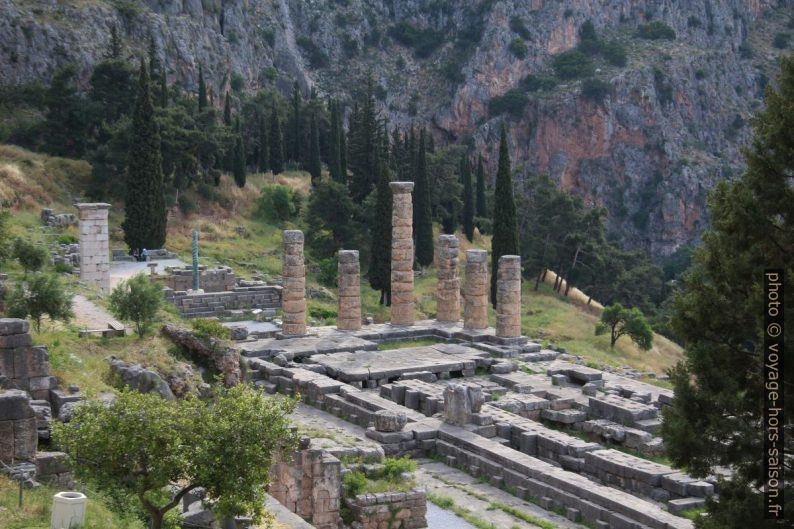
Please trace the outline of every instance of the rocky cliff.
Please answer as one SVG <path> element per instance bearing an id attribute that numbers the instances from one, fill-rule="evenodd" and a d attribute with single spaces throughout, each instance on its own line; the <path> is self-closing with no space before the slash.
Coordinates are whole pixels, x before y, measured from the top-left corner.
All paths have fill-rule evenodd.
<path id="1" fill-rule="evenodd" d="M 368 71 L 374 74 L 381 111 L 393 124 L 426 123 L 439 142 L 466 141 L 484 153 L 493 167 L 499 124 L 507 120 L 518 183 L 527 172 L 548 172 L 560 185 L 591 203 L 609 207 L 609 230 L 631 247 L 644 247 L 659 257 L 696 238 L 708 223 L 705 205 L 707 192 L 719 180 L 739 173 L 742 163 L 740 149 L 750 138 L 749 118 L 760 102 L 766 80 L 774 77 L 779 50 L 770 44 L 777 33 L 794 33 L 792 0 L 568 0 L 564 1 L 522 0 L 170 0 L 0 0 L 0 84 L 48 78 L 59 64 L 77 63 L 85 84 L 91 67 L 108 49 L 112 25 L 119 27 L 126 53 L 132 57 L 147 49 L 150 34 L 168 68 L 168 80 L 196 92 L 198 64 L 202 64 L 217 105 L 234 78 L 242 78 L 249 89 L 275 87 L 286 92 L 296 78 L 305 91 L 314 86 L 320 94 L 350 98 L 359 90 Z M 554 57 L 579 45 L 579 28 L 589 19 L 600 38 L 619 43 L 627 50 L 627 64 L 619 67 L 598 59 L 593 77 L 609 84 L 605 93 L 596 98 L 583 95 L 581 79 L 527 88 L 525 76 L 550 76 Z M 636 36 L 639 25 L 660 21 L 675 31 L 675 40 L 648 40 Z M 514 93 L 527 100 L 516 111 L 495 115 L 491 98 Z"/>

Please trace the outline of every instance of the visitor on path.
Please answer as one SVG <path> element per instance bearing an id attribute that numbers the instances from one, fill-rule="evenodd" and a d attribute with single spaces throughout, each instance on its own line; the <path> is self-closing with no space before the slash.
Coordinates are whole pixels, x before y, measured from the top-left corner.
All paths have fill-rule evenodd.
<path id="1" fill-rule="evenodd" d="M 147 262 L 148 262 L 149 254 L 148 250 L 145 248 L 143 248 L 142 253 L 142 261 Z"/>

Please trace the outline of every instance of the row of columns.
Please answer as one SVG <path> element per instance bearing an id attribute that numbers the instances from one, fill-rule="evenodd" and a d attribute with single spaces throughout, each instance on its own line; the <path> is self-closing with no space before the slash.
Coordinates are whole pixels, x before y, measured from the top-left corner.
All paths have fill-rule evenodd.
<path id="1" fill-rule="evenodd" d="M 412 182 L 391 182 L 390 186 L 393 194 L 391 264 L 391 323 L 395 325 L 412 325 L 414 321 L 414 282 L 413 267 L 414 255 L 412 221 Z M 304 241 L 303 232 L 296 230 L 285 230 L 283 234 L 283 287 L 282 291 L 283 319 L 282 331 L 284 335 L 296 336 L 306 334 L 305 266 L 303 252 Z M 496 335 L 500 337 L 519 337 L 521 333 L 521 273 L 519 256 L 507 255 L 499 257 L 496 286 Z M 467 250 L 466 255 L 466 269 L 464 290 L 464 328 L 470 330 L 482 330 L 488 327 L 489 288 L 487 254 L 485 250 Z M 437 301 L 437 320 L 443 322 L 458 322 L 460 318 L 459 241 L 454 235 L 441 235 L 439 241 Z M 354 250 L 340 250 L 338 261 L 338 303 L 337 326 L 339 330 L 358 330 L 361 326 L 360 273 L 359 252 Z"/>

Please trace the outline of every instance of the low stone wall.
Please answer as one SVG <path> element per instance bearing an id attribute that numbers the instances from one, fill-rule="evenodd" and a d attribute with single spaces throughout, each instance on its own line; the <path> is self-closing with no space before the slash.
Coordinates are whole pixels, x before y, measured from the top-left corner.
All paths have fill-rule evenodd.
<path id="1" fill-rule="evenodd" d="M 337 529 L 340 520 L 341 468 L 339 459 L 321 449 L 306 449 L 295 453 L 290 463 L 277 463 L 271 469 L 271 484 L 268 492 L 290 511 L 295 513 L 311 523 L 317 529 Z"/>
<path id="2" fill-rule="evenodd" d="M 201 265 L 199 268 L 199 288 L 206 293 L 232 291 L 237 284 L 237 277 L 230 267 L 221 266 L 216 268 L 207 268 Z M 168 268 L 169 274 L 162 276 L 155 276 L 156 280 L 175 291 L 186 291 L 192 289 L 192 284 L 193 272 L 192 267 L 185 267 L 177 268 Z"/>
<path id="3" fill-rule="evenodd" d="M 232 310 L 257 309 L 276 309 L 281 308 L 281 287 L 276 285 L 263 285 L 265 286 L 235 287 L 229 291 L 198 294 L 189 294 L 185 291 L 176 291 L 169 288 L 164 289 L 166 300 L 174 304 L 184 318 L 200 318 L 225 315 Z"/>
<path id="4" fill-rule="evenodd" d="M 354 526 L 363 529 L 417 529 L 427 527 L 426 512 L 427 514 L 426 493 L 423 489 L 406 492 L 390 492 L 374 494 L 363 494 L 345 500 L 352 514 Z"/>
<path id="5" fill-rule="evenodd" d="M 49 400 L 50 389 L 55 387 L 55 379 L 49 375 L 49 365 L 47 348 L 40 346 L 33 346 L 28 321 L 19 319 L 0 319 L 0 387 L 13 388 L 30 392 L 33 398 L 39 400 Z"/>
<path id="6" fill-rule="evenodd" d="M 34 410 L 30 403 L 30 397 L 26 391 L 13 389 L 11 390 L 0 390 L 0 462 L 8 464 L 24 461 L 31 461 L 35 459 L 38 441 L 37 423 Z"/>

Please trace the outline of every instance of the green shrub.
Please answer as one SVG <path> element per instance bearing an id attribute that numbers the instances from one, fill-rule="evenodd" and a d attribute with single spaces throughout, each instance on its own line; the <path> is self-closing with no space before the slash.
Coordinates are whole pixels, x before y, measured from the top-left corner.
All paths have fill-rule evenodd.
<path id="1" fill-rule="evenodd" d="M 444 36 L 443 32 L 430 29 L 420 29 L 406 21 L 401 21 L 390 28 L 388 34 L 397 42 L 414 50 L 414 55 L 419 58 L 424 58 L 428 57 L 439 47 L 443 44 Z"/>
<path id="2" fill-rule="evenodd" d="M 592 62 L 588 56 L 577 50 L 570 50 L 559 55 L 553 60 L 553 65 L 558 76 L 563 79 L 569 80 L 591 76 L 594 72 L 594 68 Z"/>
<path id="3" fill-rule="evenodd" d="M 54 271 L 58 274 L 69 274 L 73 272 L 73 268 L 71 264 L 63 261 L 59 261 L 53 266 Z"/>
<path id="4" fill-rule="evenodd" d="M 699 80 L 701 80 L 705 78 L 706 76 L 705 70 L 699 69 L 695 72 L 695 78 Z"/>
<path id="5" fill-rule="evenodd" d="M 255 214 L 257 217 L 273 223 L 284 222 L 293 218 L 297 215 L 299 208 L 299 195 L 295 193 L 288 187 L 280 185 L 265 185 L 260 192 L 260 196 L 257 200 L 255 208 Z"/>
<path id="6" fill-rule="evenodd" d="M 383 467 L 381 477 L 390 481 L 396 481 L 400 479 L 401 474 L 408 472 L 413 472 L 416 470 L 417 466 L 416 462 L 410 459 L 406 456 L 399 458 L 385 458 Z"/>
<path id="7" fill-rule="evenodd" d="M 317 319 L 321 320 L 325 320 L 334 319 L 337 317 L 337 311 L 320 306 L 310 306 L 308 310 L 310 316 Z"/>
<path id="8" fill-rule="evenodd" d="M 319 267 L 318 282 L 324 286 L 329 287 L 336 287 L 337 285 L 338 266 L 337 259 L 333 257 L 328 257 L 330 258 L 322 259 L 319 263 Z"/>
<path id="9" fill-rule="evenodd" d="M 585 99 L 600 103 L 611 93 L 611 83 L 595 78 L 589 78 L 584 80 L 582 84 L 581 95 Z"/>
<path id="10" fill-rule="evenodd" d="M 478 230 L 481 234 L 488 234 L 492 232 L 492 219 L 485 217 L 475 217 L 475 225 L 477 226 Z"/>
<path id="11" fill-rule="evenodd" d="M 654 84 L 660 104 L 665 105 L 673 101 L 673 90 L 672 86 L 667 79 L 663 71 L 655 67 L 654 72 Z"/>
<path id="12" fill-rule="evenodd" d="M 663 22 L 659 21 L 654 21 L 649 23 L 638 26 L 637 33 L 638 37 L 649 40 L 676 40 L 676 33 L 672 28 Z"/>
<path id="13" fill-rule="evenodd" d="M 527 40 L 531 40 L 531 34 L 529 30 L 526 26 L 524 20 L 519 16 L 515 15 L 511 17 L 509 24 L 511 30 L 513 31 L 523 39 Z"/>
<path id="14" fill-rule="evenodd" d="M 777 33 L 774 37 L 772 44 L 775 48 L 780 49 L 784 49 L 788 47 L 791 37 L 791 35 L 784 33 Z"/>
<path id="15" fill-rule="evenodd" d="M 73 234 L 60 234 L 57 238 L 57 243 L 66 245 L 71 244 L 75 244 L 79 242 L 79 238 Z"/>
<path id="16" fill-rule="evenodd" d="M 345 474 L 342 479 L 342 483 L 348 497 L 354 497 L 362 493 L 366 490 L 368 482 L 366 476 L 359 470 L 358 470 Z"/>
<path id="17" fill-rule="evenodd" d="M 557 86 L 559 80 L 552 76 L 536 76 L 529 74 L 524 77 L 520 83 L 520 85 L 525 91 L 530 92 L 550 90 Z"/>
<path id="18" fill-rule="evenodd" d="M 492 116 L 495 116 L 507 113 L 515 117 L 520 117 L 523 113 L 528 101 L 527 95 L 521 90 L 517 88 L 513 88 L 501 96 L 494 96 L 489 102 L 489 111 Z"/>
<path id="19" fill-rule="evenodd" d="M 116 285 L 111 293 L 109 306 L 112 313 L 115 317 L 124 320 L 130 320 L 135 323 L 136 333 L 142 338 L 153 322 L 163 301 L 162 284 L 150 281 L 146 274 L 140 273 Z"/>
<path id="20" fill-rule="evenodd" d="M 627 54 L 625 48 L 618 41 L 608 41 L 610 42 L 603 43 L 600 50 L 601 54 L 607 62 L 614 66 L 623 67 L 627 65 Z"/>
<path id="21" fill-rule="evenodd" d="M 327 67 L 330 61 L 327 54 L 309 38 L 303 36 L 296 38 L 296 43 L 300 46 L 307 58 L 311 67 L 315 69 Z"/>
<path id="22" fill-rule="evenodd" d="M 19 237 L 15 241 L 13 247 L 13 255 L 19 262 L 23 268 L 26 276 L 29 271 L 38 271 L 44 266 L 49 258 L 49 251 L 43 246 L 35 243 L 26 238 Z"/>
<path id="23" fill-rule="evenodd" d="M 224 339 L 228 339 L 230 335 L 230 330 L 221 324 L 218 320 L 206 319 L 196 319 L 191 321 L 195 336 L 202 338 L 211 338 L 211 337 Z"/>
<path id="24" fill-rule="evenodd" d="M 177 200 L 178 206 L 181 212 L 186 215 L 190 214 L 194 212 L 198 209 L 196 204 L 194 200 L 186 192 L 181 192 Z"/>
<path id="25" fill-rule="evenodd" d="M 687 23 L 688 27 L 696 28 L 701 26 L 702 24 L 701 20 L 696 16 L 695 15 L 691 15 L 688 19 Z"/>
<path id="26" fill-rule="evenodd" d="M 525 59 L 528 52 L 528 48 L 525 42 L 521 38 L 517 38 L 510 42 L 509 51 L 516 57 L 520 59 Z"/>

